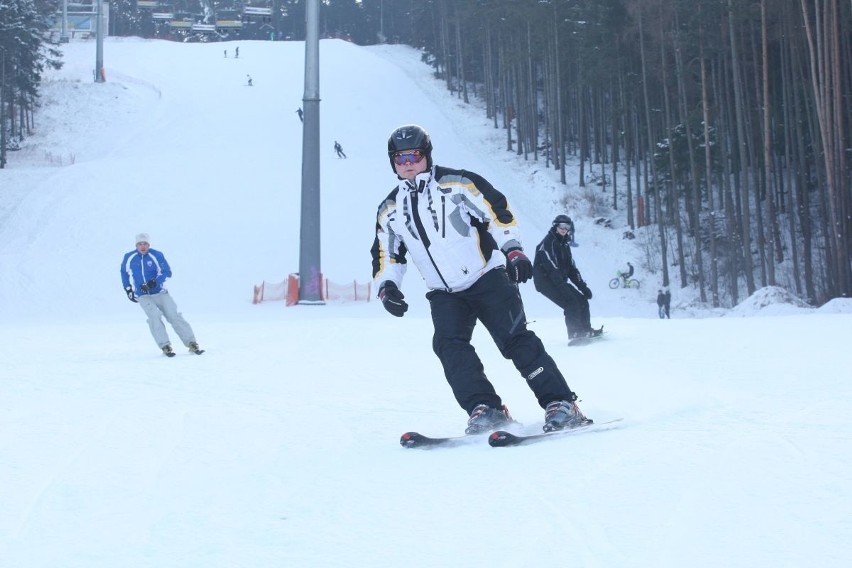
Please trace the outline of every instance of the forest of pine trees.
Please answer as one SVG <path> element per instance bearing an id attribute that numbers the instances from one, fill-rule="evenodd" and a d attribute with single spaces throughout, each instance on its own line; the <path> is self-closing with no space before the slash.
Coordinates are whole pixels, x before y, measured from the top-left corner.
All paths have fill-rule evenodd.
<path id="1" fill-rule="evenodd" d="M 61 67 L 60 55 L 48 38 L 49 19 L 56 11 L 58 3 L 54 1 L 14 0 L 0 0 L 0 170 L 6 166 L 8 150 L 31 129 L 42 74 L 47 67 Z"/>
<path id="2" fill-rule="evenodd" d="M 466 102 L 477 99 L 495 127 L 505 131 L 506 150 L 555 169 L 565 184 L 591 186 L 601 208 L 620 211 L 631 229 L 641 229 L 647 269 L 660 272 L 663 285 L 693 286 L 708 305 L 730 307 L 763 286 L 780 286 L 816 305 L 837 297 L 852 297 L 852 193 L 848 160 L 852 114 L 852 0 L 322 0 L 321 31 L 324 37 L 345 37 L 360 45 L 386 41 L 416 46 L 449 90 Z M 290 39 L 303 40 L 305 0 L 249 0 L 273 8 L 272 25 Z M 0 16 L 0 55 L 7 67 L 2 86 L 6 109 L 34 94 L 8 82 L 10 63 L 4 12 Z M 130 0 L 117 0 L 111 13 L 122 36 L 138 33 L 144 16 Z M 238 0 L 203 0 L 208 12 L 242 9 Z M 0 0 L 1 8 L 50 4 L 47 0 Z M 566 180 L 568 157 L 582 164 L 578 180 Z M 189 9 L 197 0 L 179 0 Z"/>
<path id="3" fill-rule="evenodd" d="M 852 198 L 847 160 L 852 88 L 852 2 L 841 0 L 727 0 L 473 1 L 435 0 L 418 25 L 420 45 L 432 56 L 438 74 L 460 98 L 481 97 L 495 126 L 506 129 L 506 149 L 559 170 L 565 182 L 565 156 L 577 157 L 584 166 L 576 183 L 583 187 L 592 178 L 613 209 L 624 210 L 630 228 L 653 226 L 655 239 L 646 245 L 648 267 L 662 272 L 663 285 L 696 286 L 702 300 L 713 306 L 731 306 L 762 286 L 781 286 L 814 304 L 852 295 Z"/>

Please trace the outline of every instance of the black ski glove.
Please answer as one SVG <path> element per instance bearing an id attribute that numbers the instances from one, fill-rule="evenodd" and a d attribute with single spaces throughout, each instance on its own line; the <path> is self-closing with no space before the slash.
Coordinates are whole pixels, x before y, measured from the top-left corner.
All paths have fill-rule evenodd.
<path id="1" fill-rule="evenodd" d="M 392 281 L 385 281 L 381 286 L 378 293 L 378 297 L 382 302 L 384 307 L 388 312 L 397 317 L 402 317 L 408 309 L 408 305 L 404 300 L 404 295 Z"/>
<path id="2" fill-rule="evenodd" d="M 124 289 L 129 300 L 135 303 L 138 303 L 132 286 L 126 286 Z"/>
<path id="3" fill-rule="evenodd" d="M 587 300 L 591 300 L 593 296 L 592 292 L 588 287 L 585 282 L 582 282 L 578 287 L 579 290 Z"/>
<path id="4" fill-rule="evenodd" d="M 507 252 L 506 255 L 509 263 L 508 268 L 510 279 L 517 283 L 522 283 L 528 281 L 533 276 L 533 267 L 531 262 L 521 249 L 514 249 Z"/>
<path id="5" fill-rule="evenodd" d="M 155 289 L 157 285 L 157 283 L 156 279 L 152 278 L 147 282 L 140 287 L 142 291 L 147 293 L 151 290 Z"/>

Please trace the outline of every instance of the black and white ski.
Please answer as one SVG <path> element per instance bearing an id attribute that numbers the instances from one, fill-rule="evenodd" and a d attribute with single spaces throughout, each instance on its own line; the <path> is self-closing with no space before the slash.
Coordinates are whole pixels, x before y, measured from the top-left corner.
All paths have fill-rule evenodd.
<path id="1" fill-rule="evenodd" d="M 617 427 L 617 423 L 623 421 L 622 417 L 611 420 L 597 423 L 593 422 L 577 427 L 569 429 L 550 432 L 544 432 L 527 435 L 516 435 L 506 431 L 496 431 L 490 434 L 488 438 L 489 445 L 493 447 L 504 447 L 535 443 L 548 439 L 586 432 L 602 431 L 612 429 Z"/>
<path id="2" fill-rule="evenodd" d="M 488 433 L 479 434 L 448 437 L 430 437 L 413 431 L 404 433 L 400 439 L 400 443 L 403 447 L 411 449 L 431 449 L 441 447 L 446 448 L 470 444 L 483 439 L 483 435 Z"/>

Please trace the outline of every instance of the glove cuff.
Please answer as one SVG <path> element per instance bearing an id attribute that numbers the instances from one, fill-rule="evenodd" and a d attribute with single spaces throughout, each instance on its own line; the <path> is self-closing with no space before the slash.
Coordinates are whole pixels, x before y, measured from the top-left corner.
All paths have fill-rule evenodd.
<path id="1" fill-rule="evenodd" d="M 387 289 L 393 288 L 397 288 L 394 282 L 389 280 L 386 280 L 381 283 L 378 289 L 377 294 L 378 299 L 382 299 L 385 294 Z"/>
<path id="2" fill-rule="evenodd" d="M 516 250 L 523 251 L 523 248 L 519 242 L 515 239 L 511 239 L 502 245 L 501 249 L 507 256 L 511 252 Z"/>

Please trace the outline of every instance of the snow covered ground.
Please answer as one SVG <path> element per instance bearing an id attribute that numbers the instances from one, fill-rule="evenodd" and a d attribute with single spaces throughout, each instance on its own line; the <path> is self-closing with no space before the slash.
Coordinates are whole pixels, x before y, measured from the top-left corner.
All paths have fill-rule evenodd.
<path id="1" fill-rule="evenodd" d="M 507 194 L 520 219 L 526 247 L 531 251 L 558 212 L 573 215 L 579 233 L 575 259 L 594 292 L 593 323 L 606 325 L 607 338 L 586 348 L 568 348 L 561 314 L 528 283 L 521 287 L 531 328 L 542 338 L 593 419 L 625 418 L 618 429 L 509 449 L 491 449 L 485 443 L 427 452 L 402 449 L 397 440 L 406 429 L 443 436 L 462 432 L 466 417 L 453 400 L 431 348 L 431 324 L 420 278 L 412 269 L 403 288 L 412 308 L 402 320 L 387 315 L 378 302 L 286 307 L 281 302 L 251 305 L 251 286 L 298 271 L 301 152 L 302 43 L 185 44 L 110 38 L 104 52 L 107 83 L 93 83 L 95 43 L 76 41 L 64 46 L 66 67 L 48 74 L 35 131 L 0 176 L 0 566 L 15 568 L 130 568 L 534 566 L 633 567 L 841 567 L 852 562 L 852 401 L 849 301 L 834 301 L 817 310 L 799 307 L 766 289 L 729 312 L 701 312 L 688 293 L 675 288 L 671 321 L 656 318 L 657 275 L 638 270 L 642 290 L 609 290 L 606 283 L 627 260 L 642 266 L 635 244 L 591 222 L 583 188 L 559 185 L 556 173 L 504 151 L 504 133 L 443 89 L 412 49 L 396 46 L 361 48 L 335 39 L 321 42 L 322 267 L 332 281 L 368 281 L 375 208 L 395 182 L 385 152 L 387 135 L 398 125 L 415 121 L 431 131 L 437 163 L 478 171 Z M 175 273 L 168 287 L 208 353 L 163 358 L 150 336 L 141 310 L 126 300 L 119 281 L 119 262 L 141 230 L 152 234 L 152 246 L 165 252 Z M 474 338 L 489 375 L 517 419 L 533 429 L 544 415 L 524 383 L 480 328 Z M 333 141 L 340 141 L 349 159 L 335 157 Z M 240 59 L 221 56 L 239 45 Z"/>

